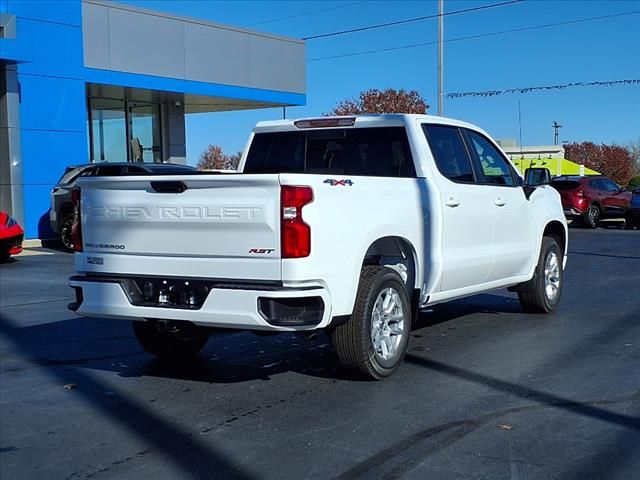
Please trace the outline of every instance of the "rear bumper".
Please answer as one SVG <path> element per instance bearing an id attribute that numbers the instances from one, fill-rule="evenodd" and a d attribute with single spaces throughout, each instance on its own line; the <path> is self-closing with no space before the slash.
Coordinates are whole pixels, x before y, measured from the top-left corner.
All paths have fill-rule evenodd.
<path id="1" fill-rule="evenodd" d="M 585 214 L 587 212 L 583 212 L 573 207 L 568 208 L 564 207 L 564 213 L 565 217 L 569 219 L 577 217 L 579 217 Z"/>
<path id="2" fill-rule="evenodd" d="M 222 288 L 212 287 L 200 308 L 182 308 L 170 306 L 145 306 L 133 305 L 123 286 L 127 284 L 115 279 L 98 279 L 90 277 L 75 276 L 70 278 L 69 285 L 76 290 L 76 302 L 69 305 L 69 309 L 79 315 L 130 320 L 142 320 L 147 318 L 188 321 L 201 326 L 238 329 L 277 331 L 296 331 L 323 328 L 329 324 L 331 317 L 331 301 L 327 290 L 321 287 L 261 289 L 241 288 Z"/>

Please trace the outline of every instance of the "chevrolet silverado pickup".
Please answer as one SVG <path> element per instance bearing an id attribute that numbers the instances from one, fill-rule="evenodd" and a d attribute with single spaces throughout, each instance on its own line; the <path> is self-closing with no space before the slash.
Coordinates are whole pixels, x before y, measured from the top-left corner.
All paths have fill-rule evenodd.
<path id="1" fill-rule="evenodd" d="M 214 328 L 240 329 L 261 332 L 327 332 L 342 363 L 378 380 L 394 373 L 407 350 L 412 322 L 420 308 L 498 288 L 515 290 L 525 311 L 548 313 L 557 307 L 561 295 L 568 240 L 565 217 L 558 192 L 548 185 L 548 172 L 532 171 L 531 177 L 546 180 L 525 182 L 500 148 L 486 132 L 469 123 L 427 115 L 373 115 L 259 122 L 254 128 L 236 174 L 80 178 L 73 193 L 76 215 L 72 231 L 77 274 L 69 279 L 77 300 L 68 307 L 79 315 L 132 320 L 135 335 L 147 353 L 174 359 L 195 355 L 203 348 Z"/>

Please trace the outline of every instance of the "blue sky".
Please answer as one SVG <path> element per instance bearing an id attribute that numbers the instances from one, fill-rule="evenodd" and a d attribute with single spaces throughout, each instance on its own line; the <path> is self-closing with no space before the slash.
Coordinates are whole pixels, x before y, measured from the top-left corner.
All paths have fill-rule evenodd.
<path id="1" fill-rule="evenodd" d="M 500 35 L 445 43 L 445 92 L 477 91 L 580 82 L 640 79 L 640 0 L 567 0 L 561 1 L 525 0 L 518 3 L 469 13 L 445 17 L 445 40 L 460 37 L 629 12 L 634 14 Z M 317 58 L 437 40 L 437 20 L 433 19 L 341 36 L 307 41 L 307 106 L 288 108 L 287 117 L 292 118 L 319 115 L 330 110 L 338 101 L 370 88 L 416 89 L 431 106 L 429 113 L 437 113 L 437 46 L 430 45 L 379 53 L 323 60 Z M 640 137 L 640 84 L 609 87 L 581 87 L 524 94 L 510 94 L 487 98 L 445 99 L 444 115 L 478 124 L 496 138 L 518 138 L 518 100 L 522 111 L 522 140 L 524 145 L 553 144 L 553 121 L 561 122 L 560 140 L 625 144 Z M 298 38 L 437 13 L 437 1 L 206 1 L 184 0 L 127 0 L 122 3 Z M 189 115 L 187 121 L 188 162 L 193 164 L 209 143 L 220 144 L 228 154 L 242 149 L 253 125 L 259 120 L 281 118 L 281 109 Z M 497 3 L 501 0 L 445 0 L 445 12 Z"/>

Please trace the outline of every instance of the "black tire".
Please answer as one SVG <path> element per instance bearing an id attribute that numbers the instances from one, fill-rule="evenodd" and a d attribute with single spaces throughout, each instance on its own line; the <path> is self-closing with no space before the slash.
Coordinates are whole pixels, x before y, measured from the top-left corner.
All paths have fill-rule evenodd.
<path id="1" fill-rule="evenodd" d="M 543 237 L 540 254 L 532 280 L 521 286 L 518 290 L 518 294 L 519 300 L 524 310 L 531 313 L 549 313 L 553 311 L 559 303 L 561 296 L 563 284 L 563 270 L 562 266 L 563 254 L 560 249 L 556 240 L 550 237 Z M 549 257 L 555 256 L 557 270 L 553 270 L 549 267 L 549 263 L 554 261 Z M 548 274 L 544 271 L 548 269 Z M 555 290 L 552 286 L 556 286 Z"/>
<path id="2" fill-rule="evenodd" d="M 10 257 L 9 253 L 3 252 L 1 252 L 0 255 L 0 263 L 4 263 L 8 261 Z"/>
<path id="3" fill-rule="evenodd" d="M 600 220 L 601 214 L 600 208 L 596 205 L 590 205 L 588 210 L 584 216 L 582 217 L 583 225 L 589 228 L 596 228 L 598 225 Z"/>
<path id="4" fill-rule="evenodd" d="M 353 314 L 347 323 L 335 327 L 331 335 L 335 351 L 342 364 L 348 367 L 359 369 L 369 377 L 377 380 L 390 376 L 400 365 L 406 352 L 410 334 L 412 319 L 411 303 L 406 292 L 405 285 L 398 273 L 388 267 L 372 266 L 364 266 L 361 273 Z M 392 311 L 380 318 L 378 309 L 374 314 L 374 309 L 382 307 L 382 303 L 388 296 L 393 303 Z M 401 319 L 396 320 L 387 318 L 393 313 Z M 375 315 L 377 328 L 373 329 Z M 378 349 L 374 337 L 377 338 Z"/>
<path id="5" fill-rule="evenodd" d="M 60 228 L 60 239 L 62 243 L 64 249 L 68 251 L 73 251 L 72 235 L 71 234 L 74 215 L 69 215 L 64 218 Z"/>
<path id="6" fill-rule="evenodd" d="M 172 321 L 165 325 L 154 320 L 150 319 L 146 321 L 133 321 L 133 330 L 138 341 L 145 351 L 161 359 L 180 360 L 186 359 L 197 355 L 207 343 L 210 333 L 207 328 L 199 327 L 189 322 L 179 321 Z"/>

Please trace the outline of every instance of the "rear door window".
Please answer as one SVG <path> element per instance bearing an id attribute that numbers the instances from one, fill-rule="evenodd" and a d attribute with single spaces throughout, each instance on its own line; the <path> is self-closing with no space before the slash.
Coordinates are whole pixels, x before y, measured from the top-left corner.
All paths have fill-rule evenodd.
<path id="1" fill-rule="evenodd" d="M 599 181 L 605 191 L 612 192 L 617 192 L 619 189 L 618 185 L 614 183 L 614 182 L 610 180 L 605 178 L 601 178 Z"/>
<path id="2" fill-rule="evenodd" d="M 400 177 L 415 177 L 415 170 L 407 137 L 404 127 L 379 127 L 373 128 L 331 129 L 262 133 L 255 134 L 249 150 L 243 173 L 300 173 Z"/>
<path id="3" fill-rule="evenodd" d="M 572 180 L 554 180 L 550 183 L 552 187 L 559 191 L 564 191 L 577 189 L 580 185 L 578 181 Z"/>
<path id="4" fill-rule="evenodd" d="M 454 182 L 471 183 L 475 181 L 475 178 L 470 159 L 459 129 L 455 127 L 439 125 L 431 125 L 423 124 L 422 127 L 427 139 L 438 170 L 445 177 Z"/>

